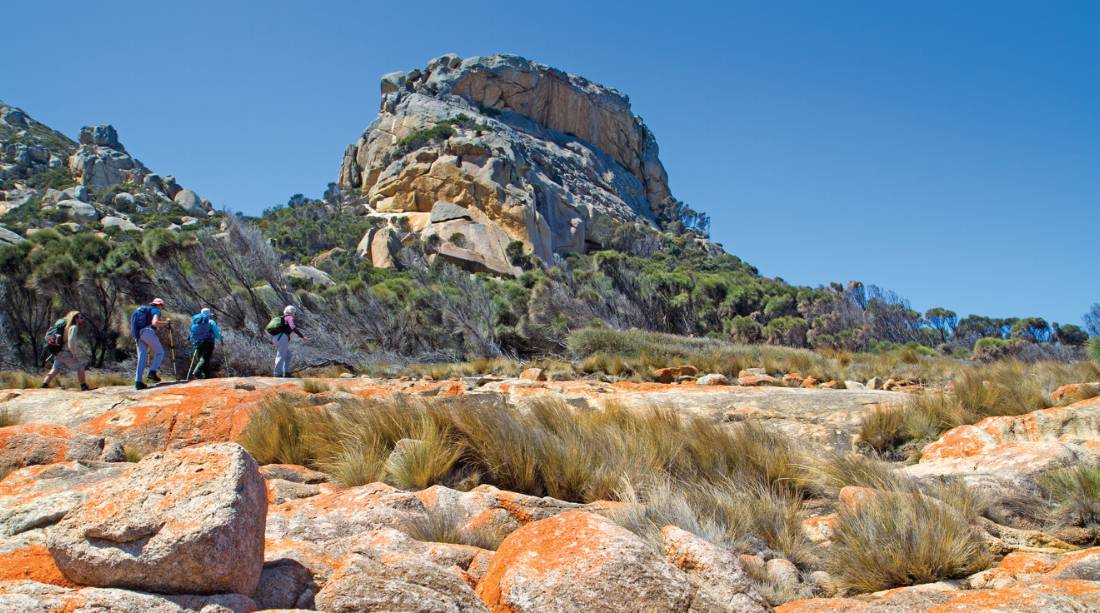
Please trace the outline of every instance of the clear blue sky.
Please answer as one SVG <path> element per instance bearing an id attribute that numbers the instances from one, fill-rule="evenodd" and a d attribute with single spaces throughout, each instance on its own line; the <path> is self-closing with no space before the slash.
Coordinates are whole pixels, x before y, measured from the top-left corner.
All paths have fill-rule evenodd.
<path id="1" fill-rule="evenodd" d="M 157 172 L 169 173 L 219 205 L 253 214 L 298 192 L 317 197 L 336 176 L 343 152 L 377 112 L 381 74 L 413 68 L 446 51 L 466 55 L 515 52 L 623 90 L 658 138 L 674 195 L 713 216 L 713 237 L 767 275 L 806 285 L 859 279 L 894 289 L 921 309 L 942 304 L 963 314 L 1038 316 L 1075 324 L 1100 291 L 1100 2 L 766 2 L 748 3 L 436 2 L 19 2 L 4 7 L 5 58 L 0 97 L 70 136 L 87 124 L 113 123 L 126 147 Z"/>

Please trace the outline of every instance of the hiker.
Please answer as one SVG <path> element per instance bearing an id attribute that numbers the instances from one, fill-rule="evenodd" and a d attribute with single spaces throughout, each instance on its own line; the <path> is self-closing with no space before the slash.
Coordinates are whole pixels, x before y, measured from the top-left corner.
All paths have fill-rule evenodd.
<path id="1" fill-rule="evenodd" d="M 46 335 L 47 351 L 53 355 L 53 365 L 40 387 L 45 388 L 49 387 L 53 380 L 60 374 L 62 367 L 67 367 L 76 371 L 81 391 L 86 391 L 90 389 L 86 383 L 84 366 L 78 355 L 77 335 L 79 327 L 85 321 L 81 313 L 77 311 L 71 311 L 63 318 L 58 320 L 49 330 Z"/>
<path id="2" fill-rule="evenodd" d="M 215 321 L 212 309 L 208 308 L 202 308 L 200 313 L 193 316 L 190 331 L 191 340 L 194 345 L 194 350 L 196 358 L 194 369 L 188 373 L 188 378 L 194 377 L 200 379 L 210 378 L 211 359 L 215 346 L 215 342 L 223 342 L 219 327 Z"/>
<path id="3" fill-rule="evenodd" d="M 269 323 L 265 329 L 271 335 L 277 351 L 274 373 L 274 377 L 290 377 L 292 353 L 290 349 L 290 334 L 295 333 L 301 338 L 303 343 L 308 342 L 308 338 L 298 328 L 295 321 L 295 315 L 299 312 L 295 306 L 286 306 L 282 315 L 274 317 Z"/>
<path id="4" fill-rule="evenodd" d="M 130 318 L 131 332 L 137 344 L 138 359 L 135 380 L 135 389 L 141 390 L 147 387 L 143 380 L 143 375 L 148 359 L 148 353 L 152 351 L 152 360 L 149 366 L 148 379 L 154 383 L 159 383 L 161 380 L 157 373 L 164 355 L 164 351 L 156 331 L 170 323 L 162 315 L 161 310 L 165 305 L 164 301 L 159 298 L 154 298 L 149 305 L 143 306 L 134 311 Z"/>

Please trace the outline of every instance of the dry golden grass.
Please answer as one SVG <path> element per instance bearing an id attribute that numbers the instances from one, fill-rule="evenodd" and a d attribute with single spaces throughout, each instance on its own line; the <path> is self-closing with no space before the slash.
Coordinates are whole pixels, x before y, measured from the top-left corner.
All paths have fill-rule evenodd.
<path id="1" fill-rule="evenodd" d="M 136 463 L 142 459 L 144 455 L 138 448 L 130 446 L 125 446 L 123 450 L 126 462 Z"/>
<path id="2" fill-rule="evenodd" d="M 21 422 L 20 416 L 18 412 L 14 410 L 6 408 L 0 408 L 0 427 L 6 427 L 16 425 Z"/>
<path id="3" fill-rule="evenodd" d="M 880 494 L 863 498 L 855 506 L 841 506 L 834 528 L 833 542 L 825 557 L 825 567 L 840 588 L 860 592 L 871 592 L 893 587 L 918 584 L 965 576 L 989 566 L 991 561 L 989 552 L 978 532 L 963 514 L 937 499 L 912 491 Z"/>
<path id="4" fill-rule="evenodd" d="M 1055 521 L 1060 524 L 1093 527 L 1100 526 L 1100 467 L 1083 465 L 1053 470 L 1041 476 L 1039 483 L 1044 492 L 1055 504 Z"/>
<path id="5" fill-rule="evenodd" d="M 506 534 L 487 528 L 471 529 L 465 527 L 465 518 L 457 506 L 430 508 L 424 515 L 415 515 L 404 521 L 401 527 L 403 532 L 418 541 L 468 545 L 496 551 Z"/>
<path id="6" fill-rule="evenodd" d="M 329 385 L 322 380 L 314 378 L 307 379 L 304 379 L 302 383 L 303 392 L 310 394 L 314 394 L 326 392 L 331 389 Z"/>

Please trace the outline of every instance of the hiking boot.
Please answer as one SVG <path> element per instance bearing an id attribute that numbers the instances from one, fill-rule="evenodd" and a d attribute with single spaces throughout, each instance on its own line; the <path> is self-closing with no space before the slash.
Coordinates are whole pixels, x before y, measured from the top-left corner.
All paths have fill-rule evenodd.
<path id="1" fill-rule="evenodd" d="M 40 386 L 40 388 L 45 389 L 49 387 L 49 384 L 47 383 L 42 383 Z"/>
<path id="2" fill-rule="evenodd" d="M 155 383 L 159 383 L 162 379 L 157 375 L 156 371 L 149 371 L 147 378 L 151 381 Z"/>
<path id="3" fill-rule="evenodd" d="M 140 381 L 135 383 L 135 389 L 138 390 L 142 390 L 147 388 L 146 384 Z"/>
<path id="4" fill-rule="evenodd" d="M 86 383 L 81 383 L 80 386 L 80 390 L 83 391 L 89 391 L 90 388 L 89 387 Z"/>

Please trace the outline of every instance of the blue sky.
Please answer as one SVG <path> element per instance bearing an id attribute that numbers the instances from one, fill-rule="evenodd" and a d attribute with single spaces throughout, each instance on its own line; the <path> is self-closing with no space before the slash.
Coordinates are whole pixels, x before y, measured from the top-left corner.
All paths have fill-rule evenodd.
<path id="1" fill-rule="evenodd" d="M 434 2 L 412 3 L 324 2 L 24 2 L 5 6 L 5 60 L 0 97 L 71 136 L 83 125 L 113 123 L 126 147 L 157 172 L 169 173 L 219 205 L 253 214 L 298 192 L 317 197 L 336 176 L 344 147 L 355 140 L 377 112 L 381 74 L 417 67 L 445 51 L 471 55 L 511 51 L 585 76 L 625 91 L 657 137 L 675 196 L 712 215 L 714 239 L 768 275 L 807 285 L 859 279 L 894 289 L 921 309 L 942 305 L 966 314 L 1037 316 L 1074 324 L 1100 294 L 1100 2 L 768 2 L 748 3 Z"/>

